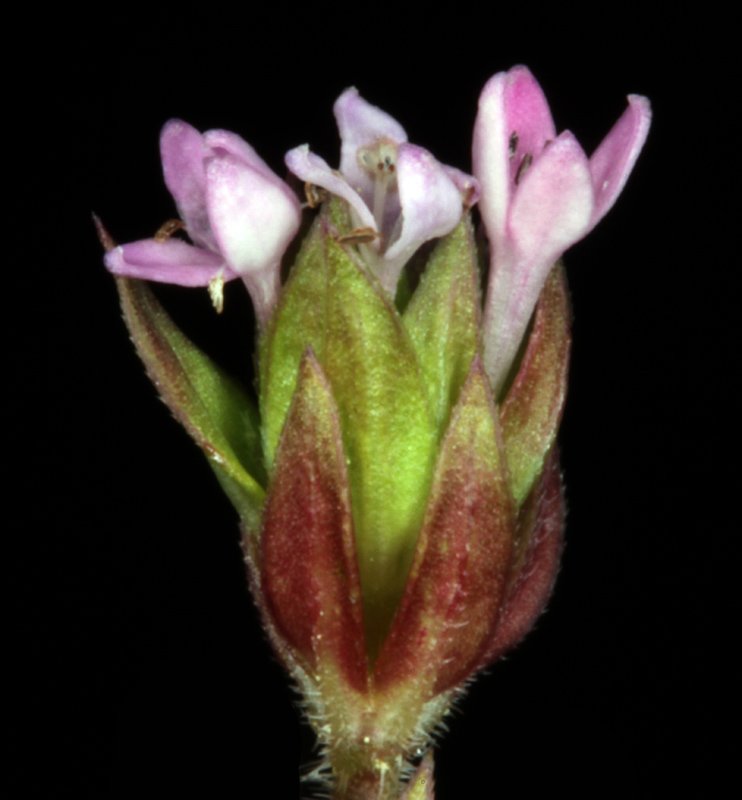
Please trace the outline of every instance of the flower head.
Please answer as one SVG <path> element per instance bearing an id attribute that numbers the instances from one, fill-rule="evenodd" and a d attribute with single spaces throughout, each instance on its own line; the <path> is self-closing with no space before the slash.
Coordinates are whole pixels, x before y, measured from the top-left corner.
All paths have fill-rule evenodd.
<path id="1" fill-rule="evenodd" d="M 348 88 L 336 101 L 334 111 L 341 138 L 341 159 L 339 172 L 334 170 L 321 158 L 310 151 L 306 144 L 287 152 L 286 162 L 290 170 L 304 181 L 321 187 L 346 200 L 356 223 L 364 257 L 387 291 L 394 293 L 401 269 L 424 241 L 448 234 L 461 218 L 463 204 L 472 205 L 478 197 L 478 186 L 474 178 L 453 168 L 442 165 L 424 148 L 408 143 L 405 129 L 387 113 L 365 101 L 354 88 Z"/>
<path id="2" fill-rule="evenodd" d="M 161 236 L 119 246 L 106 254 L 105 263 L 111 273 L 186 286 L 219 286 L 225 281 L 241 277 L 250 292 L 258 319 L 262 324 L 275 304 L 279 280 L 280 258 L 299 227 L 300 211 L 298 200 L 286 184 L 275 175 L 249 144 L 233 133 L 221 130 L 212 130 L 202 134 L 182 120 L 171 120 L 163 128 L 160 144 L 165 182 L 174 199 L 184 226 L 193 243 Z"/>
<path id="3" fill-rule="evenodd" d="M 543 91 L 526 67 L 520 66 L 493 76 L 482 90 L 474 133 L 473 152 L 474 172 L 483 188 L 479 206 L 491 247 L 490 278 L 484 313 L 485 365 L 495 388 L 500 388 L 508 372 L 549 271 L 566 249 L 586 235 L 611 208 L 626 182 L 646 138 L 651 115 L 648 99 L 630 94 L 628 107 L 589 160 L 571 132 L 557 134 Z"/>
<path id="4" fill-rule="evenodd" d="M 242 519 L 245 551 L 253 590 L 272 643 L 302 691 L 339 798 L 433 799 L 429 759 L 402 795 L 406 763 L 427 749 L 454 696 L 473 675 L 512 648 L 531 628 L 549 598 L 561 558 L 564 508 L 556 439 L 565 397 L 571 339 L 569 299 L 560 254 L 594 227 L 619 195 L 647 135 L 650 114 L 647 99 L 630 95 L 628 108 L 589 160 L 570 132 L 557 135 L 544 95 L 526 68 L 494 75 L 482 93 L 474 135 L 474 178 L 439 163 L 425 150 L 409 143 L 399 123 L 348 88 L 334 105 L 342 142 L 339 172 L 304 146 L 289 151 L 285 162 L 298 177 L 329 192 L 295 255 L 285 286 L 278 286 L 278 262 L 300 219 L 298 201 L 244 141 L 221 130 L 202 135 L 182 122 L 167 123 L 161 141 L 165 178 L 193 243 L 157 238 L 109 250 L 105 261 L 112 272 L 191 285 L 243 277 L 263 324 L 256 352 L 258 407 L 177 329 L 143 282 L 118 280 L 125 320 L 162 398 L 202 448 Z M 392 300 L 401 270 L 422 242 L 441 236 L 404 304 Z M 489 287 L 482 305 L 480 252 L 468 207 L 477 201 L 481 182 L 481 215 L 490 246 Z"/>

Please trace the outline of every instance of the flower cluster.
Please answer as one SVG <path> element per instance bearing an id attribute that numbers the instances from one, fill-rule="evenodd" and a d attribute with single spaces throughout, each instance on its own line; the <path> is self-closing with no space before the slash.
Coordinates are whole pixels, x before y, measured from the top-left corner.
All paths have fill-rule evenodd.
<path id="1" fill-rule="evenodd" d="M 239 136 L 223 131 L 200 133 L 182 121 L 169 121 L 160 137 L 164 176 L 181 216 L 149 239 L 107 249 L 105 264 L 118 280 L 125 315 L 133 340 L 163 398 L 204 451 L 241 518 L 252 587 L 273 645 L 305 696 L 307 714 L 325 751 L 327 772 L 337 800 L 432 797 L 432 779 L 425 794 L 414 794 L 432 775 L 429 757 L 418 768 L 427 779 L 405 785 L 410 761 L 429 747 L 433 732 L 465 681 L 517 643 L 531 627 L 549 597 L 559 562 L 563 521 L 561 482 L 555 440 L 564 400 L 570 343 L 569 306 L 560 255 L 591 230 L 615 202 L 645 141 L 650 119 L 649 101 L 637 95 L 589 159 L 570 132 L 557 133 L 542 91 L 526 67 L 493 76 L 482 91 L 474 131 L 473 176 L 439 162 L 426 149 L 410 143 L 400 123 L 348 88 L 334 104 L 342 144 L 338 171 L 303 144 L 286 153 L 286 166 L 305 186 L 308 206 L 315 217 L 282 286 L 281 263 L 300 226 L 303 203 Z M 208 287 L 218 308 L 223 282 L 240 277 L 251 295 L 258 324 L 258 406 L 178 330 L 140 279 Z M 484 297 L 480 297 L 480 265 L 471 212 L 476 205 L 488 241 L 489 275 Z M 418 283 L 405 268 L 424 243 L 436 239 Z"/>

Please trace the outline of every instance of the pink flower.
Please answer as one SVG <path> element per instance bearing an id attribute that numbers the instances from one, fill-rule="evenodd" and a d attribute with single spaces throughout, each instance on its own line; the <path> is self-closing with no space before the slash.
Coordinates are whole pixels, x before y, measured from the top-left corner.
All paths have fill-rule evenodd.
<path id="1" fill-rule="evenodd" d="M 216 129 L 202 134 L 182 120 L 171 120 L 163 128 L 160 144 L 165 182 L 174 198 L 192 245 L 176 238 L 142 240 L 117 247 L 106 254 L 105 262 L 110 272 L 130 277 L 189 286 L 209 286 L 219 292 L 222 282 L 241 277 L 251 296 L 259 323 L 263 326 L 275 304 L 278 290 L 281 257 L 299 227 L 300 206 L 297 198 L 287 185 L 275 175 L 249 144 L 233 133 Z"/>
<path id="2" fill-rule="evenodd" d="M 628 96 L 628 107 L 589 160 L 569 130 L 558 135 L 542 90 L 526 67 L 518 66 L 492 77 L 482 91 L 474 132 L 473 153 L 474 173 L 481 185 L 480 211 L 490 243 L 490 276 L 484 312 L 485 367 L 496 390 L 500 388 L 511 366 L 548 273 L 564 251 L 587 234 L 611 208 L 623 188 L 647 136 L 651 116 L 649 100 L 636 94 Z"/>
<path id="3" fill-rule="evenodd" d="M 286 164 L 300 179 L 323 188 L 342 198 L 349 204 L 354 222 L 368 237 L 368 243 L 360 244 L 363 256 L 386 290 L 393 294 L 403 267 L 421 244 L 430 239 L 446 235 L 461 220 L 463 205 L 473 205 L 478 196 L 478 185 L 473 178 L 453 168 L 442 165 L 424 148 L 408 143 L 405 129 L 387 113 L 365 101 L 354 88 L 349 88 L 335 101 L 334 110 L 342 142 L 340 170 L 336 171 L 304 145 L 293 149 L 286 154 Z"/>

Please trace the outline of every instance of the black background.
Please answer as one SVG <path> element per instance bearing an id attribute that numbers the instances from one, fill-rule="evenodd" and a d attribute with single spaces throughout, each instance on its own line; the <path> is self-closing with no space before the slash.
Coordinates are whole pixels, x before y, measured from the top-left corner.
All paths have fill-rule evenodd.
<path id="1" fill-rule="evenodd" d="M 720 733 L 731 693 L 723 642 L 735 639 L 733 558 L 735 498 L 732 400 L 737 371 L 737 269 L 730 209 L 739 126 L 732 119 L 731 56 L 723 18 L 680 5 L 595 8 L 584 16 L 556 7 L 492 7 L 485 15 L 460 2 L 442 11 L 375 6 L 232 7 L 212 5 L 60 13 L 24 27 L 22 54 L 8 73 L 18 112 L 5 160 L 21 173 L 8 231 L 22 234 L 10 266 L 8 354 L 25 369 L 13 383 L 8 462 L 23 460 L 21 489 L 7 505 L 13 540 L 26 548 L 10 577 L 12 618 L 21 625 L 20 721 L 12 740 L 30 760 L 16 759 L 17 797 L 296 797 L 299 764 L 311 760 L 311 735 L 300 726 L 293 695 L 266 645 L 246 589 L 234 514 L 202 457 L 156 397 L 129 342 L 89 218 L 95 209 L 119 242 L 148 236 L 175 211 L 160 175 L 157 134 L 168 117 L 180 116 L 200 129 L 222 127 L 241 133 L 281 175 L 285 150 L 307 141 L 332 163 L 339 149 L 330 104 L 348 84 L 401 120 L 411 138 L 447 163 L 469 169 L 471 132 L 479 90 L 490 75 L 520 62 L 528 64 L 546 91 L 559 129 L 569 127 L 590 152 L 622 111 L 628 91 L 650 96 L 655 116 L 648 143 L 620 200 L 594 233 L 566 256 L 575 313 L 573 367 L 561 441 L 569 507 L 567 547 L 554 600 L 527 642 L 473 686 L 442 740 L 437 761 L 439 800 L 540 795 L 556 790 L 577 798 L 708 796 L 731 750 L 731 739 Z M 164 288 L 159 294 L 190 335 L 249 383 L 253 318 L 238 285 L 229 285 L 224 316 L 213 315 L 205 292 Z"/>

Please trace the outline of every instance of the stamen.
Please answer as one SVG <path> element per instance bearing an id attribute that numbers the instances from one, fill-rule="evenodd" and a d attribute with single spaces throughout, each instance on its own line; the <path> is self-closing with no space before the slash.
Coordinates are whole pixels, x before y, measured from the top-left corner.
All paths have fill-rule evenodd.
<path id="1" fill-rule="evenodd" d="M 166 241 L 172 237 L 174 233 L 185 228 L 184 223 L 179 219 L 172 219 L 165 222 L 157 231 L 154 236 L 155 241 L 162 243 Z"/>
<path id="2" fill-rule="evenodd" d="M 223 291 L 225 282 L 224 279 L 223 271 L 221 268 L 208 283 L 208 292 L 213 306 L 217 314 L 222 314 L 224 303 Z"/>
<path id="3" fill-rule="evenodd" d="M 531 153 L 526 153 L 520 163 L 516 172 L 514 180 L 515 185 L 517 186 L 525 173 L 532 163 L 533 161 L 533 157 Z"/>
<path id="4" fill-rule="evenodd" d="M 359 148 L 357 155 L 359 165 L 374 178 L 374 189 L 372 213 L 380 230 L 383 225 L 385 205 L 388 191 L 396 185 L 396 174 L 397 144 L 385 139 L 380 139 L 373 144 L 363 148 Z"/>
<path id="5" fill-rule="evenodd" d="M 379 236 L 378 232 L 369 227 L 363 227 L 361 228 L 356 228 L 348 233 L 336 237 L 336 242 L 343 244 L 363 244 L 372 242 Z"/>
<path id="6" fill-rule="evenodd" d="M 519 139 L 517 132 L 513 131 L 510 136 L 509 141 L 508 149 L 510 158 L 513 159 L 517 151 Z"/>
<path id="7" fill-rule="evenodd" d="M 309 182 L 305 182 L 304 187 L 305 194 L 308 207 L 312 209 L 316 208 L 327 198 L 327 192 L 320 187 Z"/>

